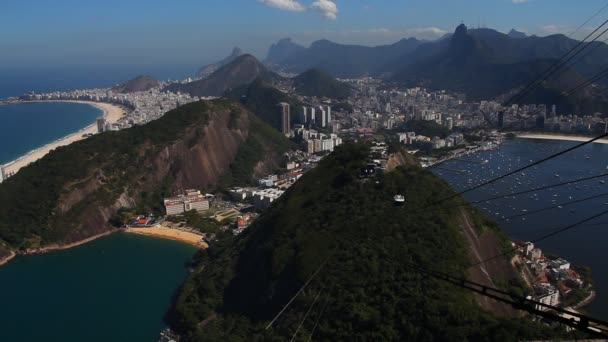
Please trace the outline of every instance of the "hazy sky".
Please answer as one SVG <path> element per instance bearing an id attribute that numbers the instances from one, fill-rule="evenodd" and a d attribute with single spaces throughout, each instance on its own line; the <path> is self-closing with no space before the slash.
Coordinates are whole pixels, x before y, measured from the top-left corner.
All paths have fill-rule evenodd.
<path id="1" fill-rule="evenodd" d="M 480 25 L 506 32 L 512 28 L 539 35 L 562 32 L 569 33 L 606 4 L 601 0 L 303 0 L 18 0 L 2 0 L 0 7 L 0 67 L 39 66 L 143 64 L 201 64 L 226 56 L 235 45 L 261 58 L 265 57 L 269 45 L 281 38 L 292 37 L 296 42 L 306 45 L 315 40 L 325 38 L 338 42 L 371 45 L 391 43 L 405 37 L 433 39 L 452 31 L 462 21 L 470 27 Z M 585 27 L 590 28 L 608 18 L 608 9 Z"/>

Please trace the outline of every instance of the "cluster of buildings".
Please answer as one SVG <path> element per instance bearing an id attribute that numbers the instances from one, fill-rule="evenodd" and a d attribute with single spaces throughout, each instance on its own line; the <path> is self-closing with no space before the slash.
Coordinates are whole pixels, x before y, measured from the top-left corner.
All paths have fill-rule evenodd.
<path id="1" fill-rule="evenodd" d="M 337 135 L 339 134 L 331 133 L 329 134 L 321 133 L 313 129 L 307 129 L 302 125 L 297 125 L 293 132 L 295 137 L 301 139 L 303 144 L 303 148 L 308 154 L 312 154 L 327 151 L 332 152 L 335 148 L 343 143 L 342 139 Z"/>
<path id="2" fill-rule="evenodd" d="M 414 132 L 406 132 L 404 133 L 398 133 L 397 135 L 399 142 L 405 145 L 412 145 L 422 149 L 433 149 L 448 148 L 457 146 L 465 143 L 464 135 L 461 133 L 452 133 L 444 139 L 442 139 L 436 136 L 431 138 L 423 135 L 418 135 Z"/>
<path id="3" fill-rule="evenodd" d="M 299 120 L 301 124 L 310 127 L 319 127 L 323 128 L 331 126 L 332 121 L 331 110 L 331 106 L 327 105 L 320 105 L 316 107 L 312 106 L 303 106 L 300 115 Z"/>
<path id="4" fill-rule="evenodd" d="M 169 83 L 161 83 L 160 86 L 143 92 L 125 93 L 116 93 L 110 88 L 105 88 L 78 90 L 61 92 L 37 93 L 29 93 L 20 97 L 24 101 L 37 100 L 73 100 L 99 102 L 108 103 L 123 106 L 131 110 L 115 124 L 102 123 L 98 122 L 98 131 L 117 130 L 127 128 L 133 125 L 141 125 L 159 118 L 169 111 L 182 105 L 202 99 L 198 97 L 192 97 L 187 94 L 173 93 L 162 89 Z M 99 129 L 101 124 L 104 129 Z"/>
<path id="5" fill-rule="evenodd" d="M 506 128 L 524 130 L 536 130 L 569 133 L 603 133 L 608 132 L 608 119 L 604 118 L 602 113 L 596 112 L 591 115 L 567 114 L 559 113 L 556 105 L 547 106 L 543 104 L 512 105 L 506 108 L 495 102 L 489 102 L 481 101 L 486 104 L 485 109 L 489 119 L 497 124 L 498 128 Z"/>
<path id="6" fill-rule="evenodd" d="M 315 156 L 311 156 L 295 151 L 287 152 L 287 158 L 291 160 L 287 162 L 285 171 L 281 174 L 274 174 L 258 179 L 258 183 L 257 187 L 239 187 L 228 190 L 232 200 L 240 202 L 249 202 L 258 210 L 263 210 L 269 208 L 271 204 L 283 195 L 285 191 L 307 172 L 315 167 L 321 158 Z"/>
<path id="7" fill-rule="evenodd" d="M 199 190 L 189 189 L 184 191 L 186 192 L 180 195 L 164 199 L 164 204 L 167 215 L 178 215 L 191 210 L 195 210 L 198 212 L 205 212 L 210 209 L 209 200 L 205 196 L 201 194 Z"/>
<path id="8" fill-rule="evenodd" d="M 525 264 L 524 271 L 524 277 L 528 278 L 533 286 L 534 293 L 532 299 L 544 304 L 555 306 L 560 305 L 561 299 L 571 294 L 572 291 L 583 289 L 585 285 L 584 281 L 578 273 L 571 268 L 571 264 L 566 260 L 560 258 L 550 259 L 544 256 L 542 250 L 529 242 L 517 242 L 518 249 L 518 253 L 522 258 Z M 545 310 L 545 308 L 540 307 L 539 309 Z"/>

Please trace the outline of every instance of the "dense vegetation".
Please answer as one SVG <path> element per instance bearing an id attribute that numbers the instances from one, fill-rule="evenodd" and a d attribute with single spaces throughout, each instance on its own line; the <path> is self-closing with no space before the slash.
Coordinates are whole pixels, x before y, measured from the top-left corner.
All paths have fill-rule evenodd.
<path id="1" fill-rule="evenodd" d="M 254 181 L 254 169 L 259 162 L 265 159 L 266 155 L 271 154 L 279 156 L 291 148 L 291 142 L 283 135 L 264 122 L 256 116 L 250 117 L 250 133 L 245 143 L 240 146 L 236 156 L 230 167 L 230 171 L 219 179 L 219 186 L 223 188 L 227 188 L 235 186 L 241 186 L 252 185 Z"/>
<path id="2" fill-rule="evenodd" d="M 297 121 L 298 115 L 301 111 L 302 104 L 297 100 L 284 93 L 267 83 L 263 79 L 259 78 L 249 84 L 235 89 L 226 94 L 226 96 L 238 100 L 265 122 L 277 130 L 281 130 L 281 117 L 277 105 L 282 102 L 289 103 L 291 112 L 291 121 Z"/>
<path id="3" fill-rule="evenodd" d="M 301 95 L 334 98 L 345 98 L 351 95 L 352 91 L 350 86 L 335 79 L 331 76 L 323 71 L 318 69 L 311 69 L 297 76 L 293 79 L 296 92 Z"/>
<path id="4" fill-rule="evenodd" d="M 235 103 L 225 100 L 218 100 L 211 102 L 198 102 L 179 107 L 161 118 L 142 126 L 136 126 L 125 130 L 100 134 L 64 147 L 59 148 L 27 167 L 0 185 L 0 238 L 15 248 L 37 247 L 52 242 L 59 242 L 70 233 L 76 230 L 83 220 L 82 214 L 88 209 L 96 207 L 109 207 L 127 189 L 132 189 L 140 180 L 141 174 L 150 166 L 144 162 L 175 141 L 183 138 L 186 130 L 192 126 L 207 124 L 210 110 L 226 110 Z M 104 185 L 79 202 L 66 212 L 59 212 L 58 203 L 61 196 L 73 190 L 85 187 L 92 176 Z M 168 178 L 157 184 L 157 189 L 147 192 L 129 194 L 139 199 L 140 208 L 155 211 L 162 203 L 161 199 L 168 194 L 172 180 Z"/>
<path id="5" fill-rule="evenodd" d="M 318 300 L 300 331 L 299 340 L 308 339 L 316 320 L 320 321 L 313 339 L 333 341 L 352 340 L 442 340 L 451 341 L 474 340 L 501 341 L 552 336 L 546 329 L 522 319 L 497 318 L 479 308 L 470 293 L 435 279 L 425 277 L 411 269 L 407 264 L 414 263 L 463 277 L 468 260 L 467 251 L 459 230 L 459 209 L 447 204 L 442 211 L 419 210 L 435 199 L 452 193 L 446 184 L 431 173 L 416 166 L 401 167 L 377 180 L 361 181 L 356 176 L 369 155 L 369 148 L 362 144 L 348 144 L 339 148 L 299 181 L 246 231 L 233 241 L 224 241 L 197 255 L 194 268 L 198 270 L 190 275 L 178 295 L 170 318 L 172 326 L 181 333 L 186 341 L 237 341 L 284 340 L 292 336 L 305 314 L 318 296 Z M 271 330 L 263 329 L 318 268 L 319 273 L 275 323 Z M 398 193 L 406 195 L 407 205 L 395 208 L 392 197 Z M 322 307 L 326 308 L 321 318 L 320 312 Z"/>

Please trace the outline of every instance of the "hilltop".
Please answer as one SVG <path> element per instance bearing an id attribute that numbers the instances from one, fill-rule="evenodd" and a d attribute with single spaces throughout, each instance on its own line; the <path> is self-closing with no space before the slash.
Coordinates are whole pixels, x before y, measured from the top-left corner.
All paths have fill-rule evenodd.
<path id="1" fill-rule="evenodd" d="M 226 96 L 233 99 L 238 100 L 260 118 L 277 130 L 281 130 L 281 119 L 277 111 L 277 104 L 282 102 L 289 103 L 291 108 L 291 120 L 297 123 L 297 113 L 299 113 L 302 105 L 298 100 L 279 90 L 259 77 L 250 84 L 239 87 L 227 93 Z"/>
<path id="2" fill-rule="evenodd" d="M 120 93 L 129 93 L 145 91 L 149 90 L 156 87 L 160 87 L 160 83 L 154 78 L 146 75 L 142 75 L 135 78 L 112 88 L 113 91 Z"/>
<path id="3" fill-rule="evenodd" d="M 315 300 L 319 299 L 300 331 L 300 340 L 308 338 L 316 321 L 320 322 L 312 339 L 333 341 L 350 340 L 355 336 L 361 340 L 498 340 L 503 341 L 552 337 L 554 333 L 541 326 L 515 316 L 511 309 L 475 297 L 466 291 L 436 279 L 424 277 L 409 267 L 411 263 L 488 283 L 518 284 L 517 272 L 507 259 L 495 259 L 483 270 L 467 271 L 468 262 L 502 251 L 506 242 L 492 223 L 474 212 L 458 198 L 451 200 L 437 210 L 420 210 L 433 201 L 453 193 L 449 186 L 430 172 L 414 165 L 409 155 L 389 159 L 402 165 L 375 180 L 361 180 L 357 176 L 370 155 L 369 145 L 360 143 L 341 146 L 295 184 L 245 232 L 231 241 L 227 240 L 199 253 L 192 267 L 195 271 L 188 278 L 180 291 L 170 316 L 171 325 L 186 341 L 283 340 L 290 338 Z M 264 330 L 267 324 L 318 270 L 316 276 L 269 330 Z M 398 208 L 393 202 L 393 196 L 400 193 L 406 196 L 406 205 Z M 476 244 L 483 240 L 483 249 Z M 319 312 L 325 306 L 322 318 Z"/>
<path id="4" fill-rule="evenodd" d="M 225 65 L 210 75 L 206 78 L 189 83 L 183 84 L 173 84 L 166 89 L 175 92 L 189 93 L 192 96 L 223 96 L 227 91 L 250 83 L 258 78 L 270 81 L 275 80 L 281 77 L 270 71 L 252 55 L 246 54 L 238 57 L 231 62 Z"/>
<path id="5" fill-rule="evenodd" d="M 344 98 L 350 96 L 352 92 L 352 90 L 350 86 L 335 79 L 323 71 L 318 69 L 311 69 L 293 78 L 293 82 L 296 92 L 301 95 L 334 98 Z"/>
<path id="6" fill-rule="evenodd" d="M 66 245 L 111 231 L 114 227 L 108 222 L 120 220 L 116 215 L 122 208 L 144 213 L 153 212 L 163 214 L 162 200 L 179 189 L 190 188 L 212 190 L 220 184 L 250 184 L 255 169 L 273 168 L 289 146 L 289 142 L 238 102 L 227 100 L 194 102 L 180 107 L 145 125 L 114 132 L 106 132 L 55 150 L 36 162 L 22 169 L 19 173 L 0 184 L 0 245 L 5 244 L 11 249 L 24 250 Z"/>
<path id="7" fill-rule="evenodd" d="M 212 74 L 219 69 L 224 66 L 232 62 L 239 57 L 245 53 L 239 48 L 235 47 L 229 56 L 217 62 L 213 63 L 203 66 L 196 72 L 196 76 L 203 78 L 205 78 Z"/>

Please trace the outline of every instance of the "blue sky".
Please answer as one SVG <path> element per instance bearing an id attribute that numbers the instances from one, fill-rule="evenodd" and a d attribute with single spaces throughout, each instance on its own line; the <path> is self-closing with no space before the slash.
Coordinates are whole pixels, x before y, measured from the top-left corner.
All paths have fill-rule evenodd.
<path id="1" fill-rule="evenodd" d="M 463 20 L 470 28 L 479 24 L 505 32 L 513 28 L 540 35 L 562 32 L 568 33 L 582 23 L 606 3 L 598 0 L 333 0 L 121 0 L 3 0 L 0 9 L 0 67 L 22 66 L 111 65 L 145 64 L 156 65 L 198 65 L 223 57 L 236 45 L 263 59 L 270 44 L 283 37 L 292 37 L 296 42 L 306 45 L 317 39 L 325 38 L 342 43 L 376 45 L 395 42 L 401 38 L 413 36 L 426 39 L 433 39 L 451 31 Z M 586 26 L 590 28 L 608 18 L 608 9 Z"/>

